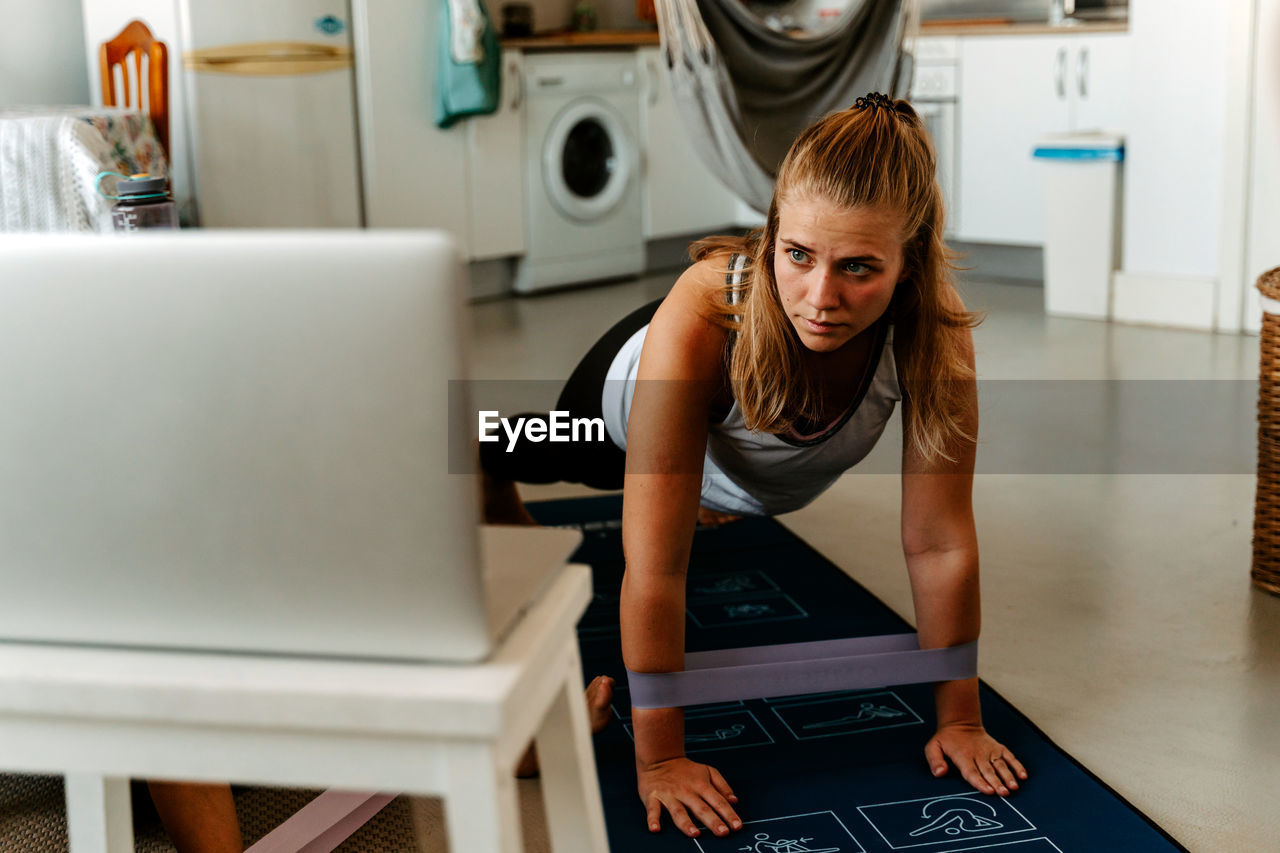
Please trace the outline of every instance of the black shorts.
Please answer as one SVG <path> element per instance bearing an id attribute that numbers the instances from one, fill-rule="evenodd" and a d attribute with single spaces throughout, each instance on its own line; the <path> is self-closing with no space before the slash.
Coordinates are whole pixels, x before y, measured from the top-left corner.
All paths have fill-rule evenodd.
<path id="1" fill-rule="evenodd" d="M 604 442 L 519 442 L 509 453 L 505 442 L 485 442 L 480 445 L 481 468 L 494 479 L 539 484 L 558 482 L 574 482 L 605 490 L 622 489 L 625 472 L 625 453 L 606 436 Z M 558 399 L 554 410 L 567 412 L 571 418 L 603 418 L 602 397 L 608 369 L 625 342 L 650 321 L 663 299 L 657 299 L 630 313 L 611 328 L 593 345 L 571 374 Z M 545 418 L 547 413 L 523 413 L 514 417 Z"/>

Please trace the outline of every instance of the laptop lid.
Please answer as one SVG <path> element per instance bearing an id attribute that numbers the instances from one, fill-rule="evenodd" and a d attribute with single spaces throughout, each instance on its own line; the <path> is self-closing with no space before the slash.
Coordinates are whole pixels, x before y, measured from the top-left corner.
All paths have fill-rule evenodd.
<path id="1" fill-rule="evenodd" d="M 449 464 L 450 437 L 470 436 L 469 408 L 456 397 L 466 374 L 462 265 L 449 236 L 434 232 L 252 232 L 212 231 L 106 237 L 94 235 L 0 235 L 0 583 L 0 639 L 459 661 L 481 659 L 524 603 L 519 593 L 500 619 L 487 612 L 477 535 L 478 480 L 466 462 Z M 532 593 L 551 569 L 549 559 L 517 582 Z M 574 546 L 558 530 L 554 535 L 560 565 Z"/>

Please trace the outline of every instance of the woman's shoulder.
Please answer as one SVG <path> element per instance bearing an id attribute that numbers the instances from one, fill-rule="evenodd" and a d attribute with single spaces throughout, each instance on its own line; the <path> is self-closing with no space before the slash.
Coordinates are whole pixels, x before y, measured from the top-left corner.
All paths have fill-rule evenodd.
<path id="1" fill-rule="evenodd" d="M 741 262 L 743 256 L 739 253 L 728 250 L 724 250 L 709 254 L 692 264 L 680 278 L 688 277 L 699 284 L 704 291 L 723 295 L 732 272 Z"/>
<path id="2" fill-rule="evenodd" d="M 660 362 L 673 367 L 681 363 L 687 366 L 689 374 L 704 377 L 720 374 L 728 331 L 715 306 L 724 302 L 725 277 L 729 256 L 726 252 L 723 256 L 712 255 L 694 263 L 682 273 L 653 317 L 646 335 L 645 351 L 653 350 L 654 363 Z"/>
<path id="3" fill-rule="evenodd" d="M 726 251 L 709 255 L 689 266 L 678 278 L 663 305 L 671 303 L 685 312 L 690 312 L 707 320 L 712 320 L 722 314 L 717 308 L 726 304 L 727 276 L 729 272 L 732 253 Z"/>

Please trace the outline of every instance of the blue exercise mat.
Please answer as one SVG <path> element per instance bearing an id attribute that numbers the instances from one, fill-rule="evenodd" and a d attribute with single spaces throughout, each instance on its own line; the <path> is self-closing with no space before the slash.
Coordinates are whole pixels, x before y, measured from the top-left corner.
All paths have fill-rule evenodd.
<path id="1" fill-rule="evenodd" d="M 992 851 L 996 853 L 1070 853 L 1182 851 L 1186 849 L 1051 741 L 1036 726 L 984 683 L 980 686 L 984 725 L 1025 764 L 1031 778 L 1007 799 L 979 794 L 952 768 L 941 780 L 930 775 L 921 750 L 936 729 L 931 685 L 752 700 L 691 708 L 686 711 L 686 753 L 720 769 L 738 796 L 743 828 L 723 839 L 705 831 L 695 840 L 674 829 L 665 813 L 661 833 L 650 833 L 636 790 L 629 704 L 619 642 L 618 605 L 623 569 L 620 498 L 611 496 L 529 504 L 529 510 L 541 524 L 582 529 L 585 540 L 573 559 L 593 567 L 595 597 L 578 627 L 585 680 L 605 674 L 617 680 L 613 722 L 594 739 L 611 853 L 858 853 Z M 902 618 L 780 524 L 770 519 L 746 519 L 723 527 L 698 529 L 693 542 L 687 591 L 686 651 L 693 651 L 898 633 L 914 630 Z"/>

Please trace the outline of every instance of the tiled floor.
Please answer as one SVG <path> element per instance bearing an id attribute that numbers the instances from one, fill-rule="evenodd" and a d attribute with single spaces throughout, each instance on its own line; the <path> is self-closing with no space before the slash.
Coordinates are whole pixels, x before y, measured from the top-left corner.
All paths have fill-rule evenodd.
<path id="1" fill-rule="evenodd" d="M 1248 581 L 1254 487 L 1251 465 L 1258 339 L 1044 317 L 1038 287 L 970 278 L 961 285 L 969 307 L 989 313 L 975 335 L 984 399 L 983 441 L 974 493 L 984 576 L 981 674 L 1072 754 L 1194 851 L 1274 851 L 1280 842 L 1280 599 L 1255 590 Z M 670 287 L 672 273 L 619 284 L 471 306 L 475 334 L 474 373 L 489 395 L 525 393 L 545 410 L 580 355 L 613 320 Z M 784 522 L 909 619 L 913 611 L 898 536 L 898 486 L 890 438 L 885 448 L 867 461 L 868 473 L 850 473 L 811 506 L 783 518 Z M 581 493 L 576 487 L 526 489 L 531 498 Z M 1068 410 L 1043 410 L 1065 388 Z M 1094 380 L 1074 385 L 1047 380 Z"/>

